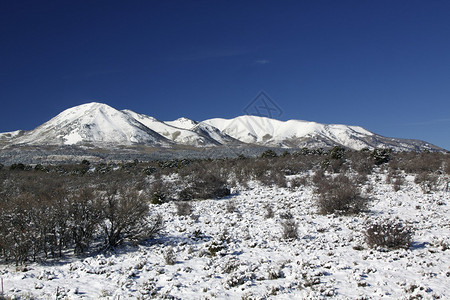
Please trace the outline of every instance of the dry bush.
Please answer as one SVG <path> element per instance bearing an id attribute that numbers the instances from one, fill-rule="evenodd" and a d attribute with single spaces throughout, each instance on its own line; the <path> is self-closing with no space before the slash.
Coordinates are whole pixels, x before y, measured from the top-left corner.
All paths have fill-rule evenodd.
<path id="1" fill-rule="evenodd" d="M 174 251 L 172 247 L 170 246 L 165 249 L 164 250 L 163 256 L 166 264 L 169 265 L 174 265 L 176 262 L 176 256 Z"/>
<path id="2" fill-rule="evenodd" d="M 103 214 L 103 206 L 98 197 L 96 197 L 93 190 L 88 188 L 83 188 L 78 194 L 72 194 L 69 198 L 68 209 L 70 216 L 73 221 L 69 227 L 72 237 L 74 245 L 74 253 L 82 253 L 89 249 L 90 244 L 94 237 L 98 226 L 102 220 Z"/>
<path id="3" fill-rule="evenodd" d="M 162 228 L 162 220 L 159 216 L 156 220 L 149 221 L 147 217 L 149 213 L 149 207 L 136 190 L 131 189 L 123 191 L 118 191 L 113 189 L 108 191 L 103 197 L 102 201 L 104 206 L 104 220 L 102 226 L 106 247 L 114 247 L 126 240 L 137 241 L 146 239 L 157 233 Z"/>
<path id="4" fill-rule="evenodd" d="M 188 216 L 192 214 L 193 210 L 192 206 L 189 202 L 183 201 L 177 201 L 179 202 L 175 202 L 176 210 L 177 215 L 182 216 Z"/>
<path id="5" fill-rule="evenodd" d="M 266 213 L 264 217 L 267 219 L 269 218 L 273 218 L 274 216 L 274 212 L 271 205 L 267 204 L 264 207 L 266 211 Z"/>
<path id="6" fill-rule="evenodd" d="M 286 187 L 287 183 L 285 175 L 280 171 L 274 170 L 267 170 L 267 171 L 260 175 L 257 179 L 261 183 L 266 186 L 271 186 Z"/>
<path id="7" fill-rule="evenodd" d="M 318 190 L 325 188 L 321 185 L 325 185 L 327 181 L 327 178 L 325 174 L 323 169 L 318 169 L 314 174 L 312 177 L 312 181 Z"/>
<path id="8" fill-rule="evenodd" d="M 351 163 L 351 168 L 361 176 L 367 177 L 367 175 L 371 174 L 373 170 L 374 164 L 373 160 L 370 155 L 371 154 L 367 151 L 360 151 L 356 152 L 352 152 L 348 154 L 348 159 Z"/>
<path id="9" fill-rule="evenodd" d="M 309 185 L 308 177 L 307 176 L 303 176 L 301 177 L 297 177 L 289 181 L 289 187 L 291 190 L 295 190 L 299 188 L 300 187 L 304 187 Z"/>
<path id="10" fill-rule="evenodd" d="M 157 179 L 152 185 L 150 191 L 151 196 L 150 203 L 152 204 L 159 205 L 164 203 L 167 202 L 169 190 L 169 188 L 161 179 Z"/>
<path id="11" fill-rule="evenodd" d="M 415 183 L 420 185 L 424 193 L 429 193 L 436 190 L 437 188 L 439 178 L 440 177 L 436 174 L 425 172 L 421 172 L 421 173 L 415 176 L 415 180 L 414 181 Z"/>
<path id="12" fill-rule="evenodd" d="M 279 217 L 282 219 L 287 220 L 293 219 L 293 215 L 292 214 L 289 210 L 284 210 L 286 211 L 283 211 L 279 213 Z"/>
<path id="13" fill-rule="evenodd" d="M 331 159 L 329 162 L 327 170 L 328 170 L 333 173 L 338 173 L 345 172 L 348 168 L 347 164 L 345 164 L 345 159 L 341 158 L 337 159 Z"/>
<path id="14" fill-rule="evenodd" d="M 226 208 L 227 213 L 233 213 L 237 211 L 237 209 L 235 201 L 231 200 L 229 201 L 227 201 Z"/>
<path id="15" fill-rule="evenodd" d="M 281 224 L 283 229 L 282 238 L 286 240 L 291 240 L 298 239 L 298 224 L 292 219 L 287 219 Z"/>
<path id="16" fill-rule="evenodd" d="M 397 249 L 401 248 L 408 249 L 412 242 L 412 237 L 413 233 L 412 229 L 404 225 L 400 222 L 391 220 L 382 220 L 369 225 L 365 233 L 366 243 L 371 247 L 379 247 L 391 249 Z"/>
<path id="17" fill-rule="evenodd" d="M 444 165 L 445 155 L 441 153 L 436 153 L 424 152 L 420 153 L 408 152 L 396 153 L 393 159 L 397 160 L 398 168 L 403 170 L 408 173 L 419 174 L 425 172 L 432 173 L 437 171 L 441 169 Z"/>
<path id="18" fill-rule="evenodd" d="M 399 191 L 404 183 L 405 183 L 405 179 L 404 178 L 398 171 L 390 168 L 386 178 L 386 183 L 388 184 L 392 184 L 394 191 Z"/>
<path id="19" fill-rule="evenodd" d="M 358 213 L 367 209 L 368 199 L 362 196 L 361 196 L 359 187 L 347 177 L 344 175 L 340 175 L 336 177 L 324 177 L 319 181 L 317 178 L 316 190 L 319 195 L 317 201 L 320 214 L 330 214 L 335 213 L 345 215 Z"/>
<path id="20" fill-rule="evenodd" d="M 181 178 L 182 182 L 186 187 L 180 192 L 178 196 L 179 200 L 186 201 L 196 199 L 217 199 L 225 197 L 231 194 L 226 180 L 213 172 L 213 170 L 207 171 L 204 169 L 200 169 L 198 170 L 191 170 L 192 172 L 187 175 L 185 175 Z"/>
<path id="21" fill-rule="evenodd" d="M 398 191 L 402 189 L 401 188 L 405 182 L 404 178 L 399 176 L 400 177 L 396 177 L 393 182 L 393 187 L 394 191 Z"/>
<path id="22" fill-rule="evenodd" d="M 445 159 L 444 168 L 444 172 L 449 175 L 450 175 L 450 157 L 448 157 Z M 449 154 L 446 155 L 449 156 Z"/>

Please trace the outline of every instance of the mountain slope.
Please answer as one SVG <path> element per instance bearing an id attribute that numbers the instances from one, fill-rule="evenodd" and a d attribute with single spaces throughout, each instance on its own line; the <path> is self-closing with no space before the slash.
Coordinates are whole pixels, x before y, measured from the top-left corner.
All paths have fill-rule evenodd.
<path id="1" fill-rule="evenodd" d="M 156 119 L 152 117 L 129 110 L 123 110 L 123 112 L 132 117 L 136 120 L 152 130 L 158 133 L 168 139 L 174 142 L 186 145 L 199 146 L 212 146 L 219 145 L 220 143 L 208 135 L 202 132 L 198 132 L 181 127 L 176 127 L 172 125 L 168 122 L 163 122 Z M 186 120 L 185 124 L 195 124 L 194 121 L 183 118 Z M 172 122 L 171 124 L 182 124 L 177 122 Z"/>
<path id="2" fill-rule="evenodd" d="M 190 130 L 195 127 L 198 123 L 199 122 L 197 122 L 185 117 L 181 117 L 173 121 L 165 121 L 166 124 L 179 128 L 187 129 Z"/>
<path id="3" fill-rule="evenodd" d="M 128 115 L 104 104 L 94 102 L 74 107 L 66 110 L 42 125 L 33 130 L 26 132 L 14 140 L 14 144 L 39 145 L 63 145 L 90 144 L 98 146 L 113 145 L 127 145 L 142 144 L 158 146 L 170 145 L 170 141 L 145 126 Z"/>
<path id="4" fill-rule="evenodd" d="M 52 119 L 31 131 L 16 131 L 4 133 L 0 133 L 0 144 L 2 148 L 20 145 L 38 146 L 53 145 L 61 146 L 68 145 L 84 146 L 89 145 L 106 148 L 121 146 L 143 145 L 153 147 L 166 147 L 180 145 L 198 147 L 210 147 L 224 145 L 238 145 L 243 144 L 273 147 L 294 148 L 328 148 L 338 145 L 357 150 L 365 148 L 391 148 L 398 151 L 420 151 L 424 150 L 437 151 L 444 150 L 423 141 L 383 137 L 358 126 L 327 124 L 297 120 L 281 121 L 264 117 L 246 115 L 231 119 L 216 118 L 198 122 L 185 118 L 163 122 L 149 116 L 128 110 L 119 111 L 105 104 L 93 102 L 67 109 Z"/>
<path id="5" fill-rule="evenodd" d="M 389 138 L 378 135 L 358 126 L 352 126 L 333 124 L 322 124 L 314 122 L 295 120 L 281 121 L 264 117 L 246 115 L 231 119 L 214 118 L 201 122 L 215 127 L 234 138 L 243 142 L 268 146 L 292 148 L 311 147 L 309 148 L 328 147 L 338 145 L 357 150 L 365 148 L 392 148 L 396 150 L 439 150 L 439 148 L 423 141 Z"/>

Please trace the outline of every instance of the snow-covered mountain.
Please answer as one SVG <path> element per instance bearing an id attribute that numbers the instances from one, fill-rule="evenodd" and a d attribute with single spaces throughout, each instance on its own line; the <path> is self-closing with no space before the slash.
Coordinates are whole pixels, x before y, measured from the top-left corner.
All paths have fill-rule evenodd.
<path id="1" fill-rule="evenodd" d="M 33 130 L 23 133 L 15 138 L 9 140 L 15 144 L 28 145 L 63 145 L 90 144 L 99 146 L 114 145 L 124 145 L 143 144 L 155 146 L 168 146 L 171 142 L 156 132 L 150 129 L 127 114 L 104 104 L 94 102 L 74 107 L 66 110 L 42 125 Z"/>
<path id="2" fill-rule="evenodd" d="M 321 147 L 325 148 L 338 145 L 358 150 L 365 148 L 392 148 L 396 150 L 443 150 L 423 141 L 383 137 L 358 126 L 327 124 L 296 120 L 281 121 L 264 117 L 246 115 L 231 119 L 216 118 L 198 122 L 183 117 L 173 121 L 161 121 L 147 115 L 137 113 L 130 110 L 117 110 L 105 104 L 93 102 L 67 109 L 52 119 L 31 131 L 19 131 L 0 133 L 0 143 L 2 147 L 21 145 L 39 146 L 44 145 L 90 145 L 101 147 L 143 145 L 154 147 L 169 147 L 177 145 L 185 145 L 197 147 L 210 147 L 224 145 L 246 144 L 288 148 L 316 148 Z"/>
<path id="3" fill-rule="evenodd" d="M 176 122 L 181 119 L 171 122 L 163 122 L 156 119 L 152 117 L 129 110 L 123 110 L 124 113 L 132 117 L 139 122 L 168 139 L 174 142 L 186 145 L 199 146 L 210 146 L 219 145 L 220 142 L 209 136 L 208 132 L 199 132 L 192 130 L 186 125 L 192 124 L 192 128 L 196 126 L 196 122 L 195 122 L 184 117 L 182 122 Z M 180 125 L 180 127 L 176 127 L 176 125 Z"/>
<path id="4" fill-rule="evenodd" d="M 216 118 L 203 121 L 202 123 L 208 124 L 217 128 L 224 133 L 242 142 L 268 146 L 290 148 L 300 148 L 304 147 L 315 148 L 323 147 L 326 148 L 338 145 L 357 150 L 365 148 L 392 148 L 396 150 L 439 150 L 439 148 L 424 141 L 383 137 L 358 126 L 351 126 L 336 124 L 322 124 L 314 122 L 295 120 L 281 121 L 265 117 L 253 116 L 247 115 L 231 119 Z"/>
<path id="5" fill-rule="evenodd" d="M 199 123 L 197 122 L 185 117 L 181 117 L 173 121 L 165 121 L 166 124 L 179 128 L 187 129 L 191 129 L 197 125 Z"/>

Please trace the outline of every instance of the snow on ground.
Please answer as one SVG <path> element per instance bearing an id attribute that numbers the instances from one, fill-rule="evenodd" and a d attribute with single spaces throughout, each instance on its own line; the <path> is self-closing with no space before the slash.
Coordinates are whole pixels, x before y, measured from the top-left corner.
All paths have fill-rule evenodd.
<path id="1" fill-rule="evenodd" d="M 424 194 L 418 185 L 414 184 L 412 176 L 408 176 L 405 185 L 396 193 L 380 174 L 371 176 L 371 201 L 370 213 L 356 216 L 319 216 L 314 205 L 314 194 L 309 186 L 294 190 L 262 187 L 254 184 L 226 199 L 193 202 L 193 216 L 177 216 L 174 203 L 152 206 L 152 212 L 162 214 L 165 220 L 165 230 L 158 238 L 139 246 L 125 245 L 114 252 L 57 263 L 33 264 L 17 268 L 12 265 L 0 265 L 0 272 L 6 296 L 19 299 L 146 299 L 152 298 L 187 299 L 322 299 L 328 297 L 339 299 L 450 299 L 450 250 L 446 249 L 450 242 L 449 191 L 441 191 Z M 365 243 L 363 231 L 368 221 L 391 216 L 402 219 L 415 229 L 411 249 L 387 251 L 370 249 Z M 282 222 L 290 213 L 298 225 L 299 238 L 291 241 L 282 239 Z M 266 218 L 266 204 L 273 206 L 274 218 Z M 234 204 L 235 212 L 228 211 Z"/>

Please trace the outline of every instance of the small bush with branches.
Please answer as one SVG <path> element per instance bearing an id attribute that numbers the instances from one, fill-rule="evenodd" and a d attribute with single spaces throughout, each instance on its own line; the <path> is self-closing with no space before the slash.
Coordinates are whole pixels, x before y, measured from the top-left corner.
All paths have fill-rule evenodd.
<path id="1" fill-rule="evenodd" d="M 191 215 L 193 210 L 192 206 L 189 202 L 185 201 L 177 201 L 179 202 L 175 202 L 177 216 L 187 216 Z"/>
<path id="2" fill-rule="evenodd" d="M 335 177 L 322 176 L 324 177 L 315 176 L 316 190 L 319 195 L 317 200 L 317 204 L 319 209 L 319 213 L 324 214 L 330 214 L 334 213 L 342 215 L 355 214 L 365 210 L 367 208 L 368 198 L 362 196 L 359 187 L 346 176 L 342 174 Z"/>
<path id="3" fill-rule="evenodd" d="M 282 224 L 283 233 L 282 234 L 282 238 L 286 240 L 291 240 L 298 239 L 298 225 L 296 221 L 292 219 L 286 219 Z"/>
<path id="4" fill-rule="evenodd" d="M 407 249 L 411 246 L 412 240 L 413 231 L 410 227 L 406 226 L 400 221 L 388 220 L 381 220 L 373 223 L 369 225 L 365 233 L 366 243 L 372 248 L 376 247 L 380 247 L 390 249 L 401 249 L 399 248 Z"/>

